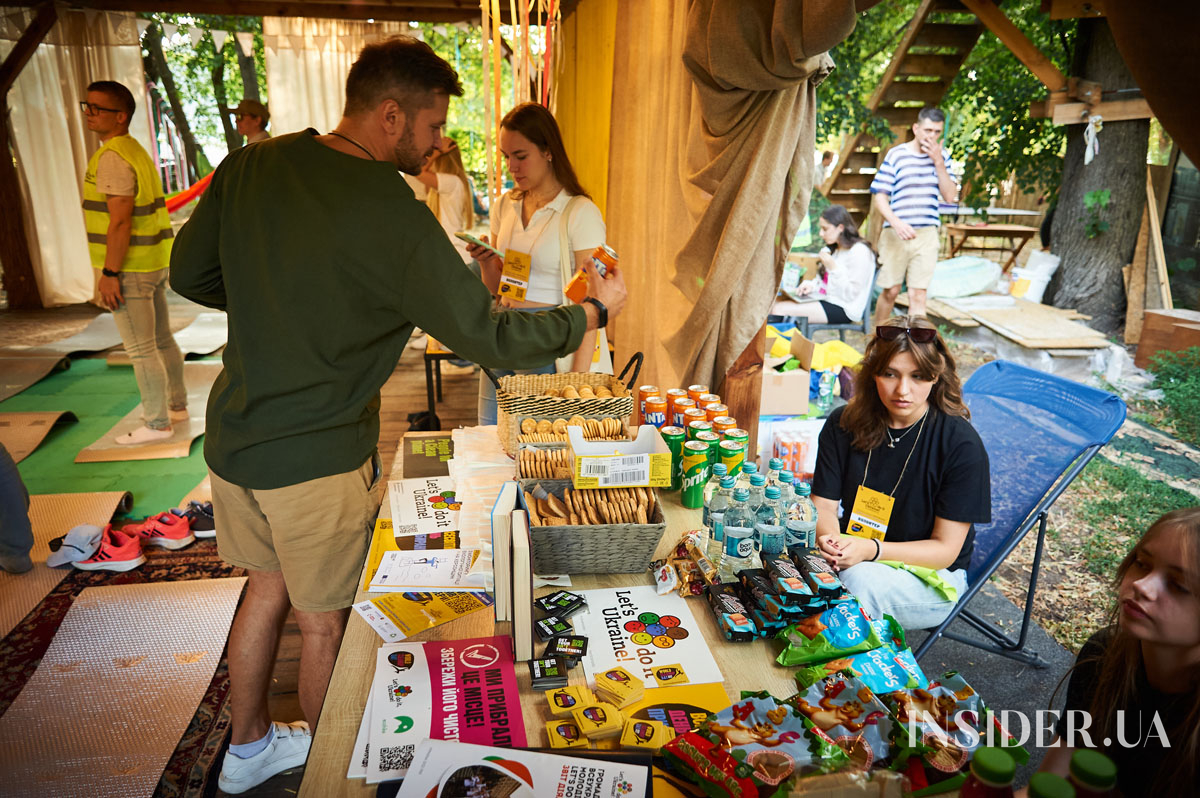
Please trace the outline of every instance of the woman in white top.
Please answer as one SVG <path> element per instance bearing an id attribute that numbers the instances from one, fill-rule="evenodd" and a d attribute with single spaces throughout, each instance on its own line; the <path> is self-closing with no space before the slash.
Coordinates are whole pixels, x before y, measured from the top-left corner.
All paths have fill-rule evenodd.
<path id="1" fill-rule="evenodd" d="M 565 304 L 562 261 L 563 238 L 567 241 L 568 266 L 573 270 L 579 267 L 599 245 L 605 243 L 606 230 L 600 211 L 580 185 L 567 156 L 558 125 L 548 110 L 536 103 L 526 103 L 513 108 L 500 123 L 499 145 L 515 188 L 498 199 L 490 214 L 491 239 L 505 256 L 503 260 L 483 247 L 468 245 L 468 253 L 480 263 L 482 279 L 504 308 L 535 311 Z M 495 386 L 481 374 L 479 397 L 479 425 L 496 424 Z M 597 333 L 588 332 L 574 355 L 572 371 L 590 371 Z M 554 373 L 553 361 L 542 368 L 522 373 Z M 498 376 L 514 373 L 500 370 Z"/>
<path id="2" fill-rule="evenodd" d="M 475 223 L 473 204 L 466 172 L 456 142 L 448 137 L 444 137 L 435 146 L 434 152 L 415 179 L 426 189 L 425 201 L 466 263 L 471 262 L 466 243 L 453 236 L 456 232 L 471 230 Z"/>
<path id="3" fill-rule="evenodd" d="M 814 324 L 847 324 L 861 321 L 868 305 L 876 271 L 876 256 L 868 243 L 860 236 L 856 225 L 845 207 L 835 204 L 825 209 L 819 220 L 819 234 L 828 246 L 818 254 L 824 274 L 800 284 L 797 294 L 803 297 L 811 297 L 814 301 L 805 301 L 788 308 L 788 315 L 805 316 Z"/>

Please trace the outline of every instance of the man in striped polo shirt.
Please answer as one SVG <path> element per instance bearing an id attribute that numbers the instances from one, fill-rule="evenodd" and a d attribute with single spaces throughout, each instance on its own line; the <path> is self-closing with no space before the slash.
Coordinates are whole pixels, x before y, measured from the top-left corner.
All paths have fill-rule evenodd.
<path id="1" fill-rule="evenodd" d="M 885 221 L 878 244 L 881 266 L 876 280 L 883 292 L 877 302 L 875 325 L 882 324 L 889 318 L 902 285 L 907 282 L 910 315 L 925 315 L 926 293 L 933 276 L 938 255 L 939 199 L 954 203 L 959 189 L 948 168 L 949 152 L 940 145 L 946 118 L 940 109 L 927 107 L 922 109 L 912 127 L 915 138 L 888 151 L 870 187 L 873 208 Z"/>

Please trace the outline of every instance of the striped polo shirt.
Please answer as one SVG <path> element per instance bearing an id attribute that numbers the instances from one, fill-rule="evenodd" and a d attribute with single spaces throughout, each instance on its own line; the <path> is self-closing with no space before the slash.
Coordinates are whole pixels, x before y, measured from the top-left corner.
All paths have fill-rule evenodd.
<path id="1" fill-rule="evenodd" d="M 923 153 L 915 153 L 906 142 L 888 151 L 869 188 L 872 194 L 883 193 L 890 195 L 890 205 L 893 212 L 903 221 L 914 227 L 939 226 L 940 220 L 938 212 L 940 197 L 936 168 L 931 158 Z M 947 149 L 943 148 L 943 156 L 948 172 L 954 173 L 954 166 Z"/>

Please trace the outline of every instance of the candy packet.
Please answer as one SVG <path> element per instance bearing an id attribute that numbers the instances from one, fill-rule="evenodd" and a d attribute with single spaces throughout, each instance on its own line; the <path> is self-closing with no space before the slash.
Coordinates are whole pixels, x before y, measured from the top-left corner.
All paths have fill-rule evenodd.
<path id="1" fill-rule="evenodd" d="M 695 732 L 686 732 L 667 743 L 661 750 L 663 757 L 677 774 L 697 784 L 705 794 L 714 798 L 759 798 L 759 786 L 752 777 L 753 767 L 736 759 L 715 742 Z"/>
<path id="2" fill-rule="evenodd" d="M 855 676 L 877 695 L 908 688 L 923 688 L 928 686 L 928 682 L 911 651 L 906 648 L 898 651 L 887 640 L 879 648 L 832 660 L 823 664 L 804 667 L 794 676 L 802 689 L 830 675 L 840 672 Z"/>
<path id="3" fill-rule="evenodd" d="M 882 702 L 868 687 L 855 677 L 838 674 L 824 678 L 788 699 L 787 703 L 803 713 L 812 724 L 836 743 L 849 755 L 851 768 L 865 770 L 889 758 L 893 724 L 893 719 Z"/>
<path id="4" fill-rule="evenodd" d="M 843 584 L 832 568 L 817 549 L 809 549 L 797 547 L 789 547 L 789 553 L 798 571 L 802 574 L 808 585 L 816 595 L 832 600 L 841 596 L 846 590 Z"/>
<path id="5" fill-rule="evenodd" d="M 845 657 L 879 647 L 882 642 L 858 602 L 839 602 L 819 614 L 807 618 L 789 627 L 778 635 L 789 643 L 776 660 L 780 664 L 789 667 L 811 664 Z"/>
<path id="6" fill-rule="evenodd" d="M 730 583 L 720 583 L 708 586 L 707 591 L 709 604 L 716 618 L 718 627 L 727 640 L 734 642 L 750 642 L 758 637 L 758 630 L 751 618 L 749 611 L 742 599 L 737 585 Z"/>

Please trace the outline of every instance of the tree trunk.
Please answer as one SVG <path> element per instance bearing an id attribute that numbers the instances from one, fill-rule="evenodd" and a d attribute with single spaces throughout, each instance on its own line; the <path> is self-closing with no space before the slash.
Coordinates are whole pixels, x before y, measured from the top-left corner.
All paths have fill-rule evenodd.
<path id="1" fill-rule="evenodd" d="M 227 93 L 224 81 L 225 71 L 225 60 L 221 52 L 217 51 L 213 42 L 214 57 L 211 68 L 211 77 L 219 115 L 227 144 L 228 151 L 233 152 L 242 146 L 242 136 L 237 131 L 230 118 L 230 110 L 227 104 Z"/>
<path id="2" fill-rule="evenodd" d="M 246 56 L 242 51 L 240 44 L 235 41 L 235 51 L 243 85 L 243 98 L 261 102 L 257 71 L 254 56 Z"/>
<path id="3" fill-rule="evenodd" d="M 1084 165 L 1085 124 L 1068 125 L 1067 146 L 1061 187 L 1052 228 L 1053 251 L 1062 258 L 1062 264 L 1048 287 L 1049 303 L 1057 307 L 1074 308 L 1092 317 L 1088 325 L 1104 333 L 1115 333 L 1123 326 L 1126 300 L 1121 269 L 1129 262 L 1136 242 L 1145 199 L 1146 161 L 1150 120 L 1105 122 L 1098 136 L 1099 152 L 1091 164 Z M 1105 19 L 1081 19 L 1079 25 L 1072 75 L 1099 82 L 1105 92 L 1137 87 L 1117 48 Z M 1085 209 L 1085 194 L 1103 190 L 1111 191 L 1109 205 L 1097 215 L 1110 226 L 1094 238 L 1087 238 L 1087 225 L 1092 215 Z"/>
<path id="4" fill-rule="evenodd" d="M 193 181 L 198 179 L 197 153 L 199 149 L 180 101 L 178 92 L 172 75 L 166 63 L 161 44 L 162 38 L 161 29 L 156 25 L 150 25 L 143 38 L 143 43 L 149 54 L 149 66 L 148 73 L 151 78 L 161 83 L 172 111 L 172 119 L 183 142 L 188 171 Z"/>

